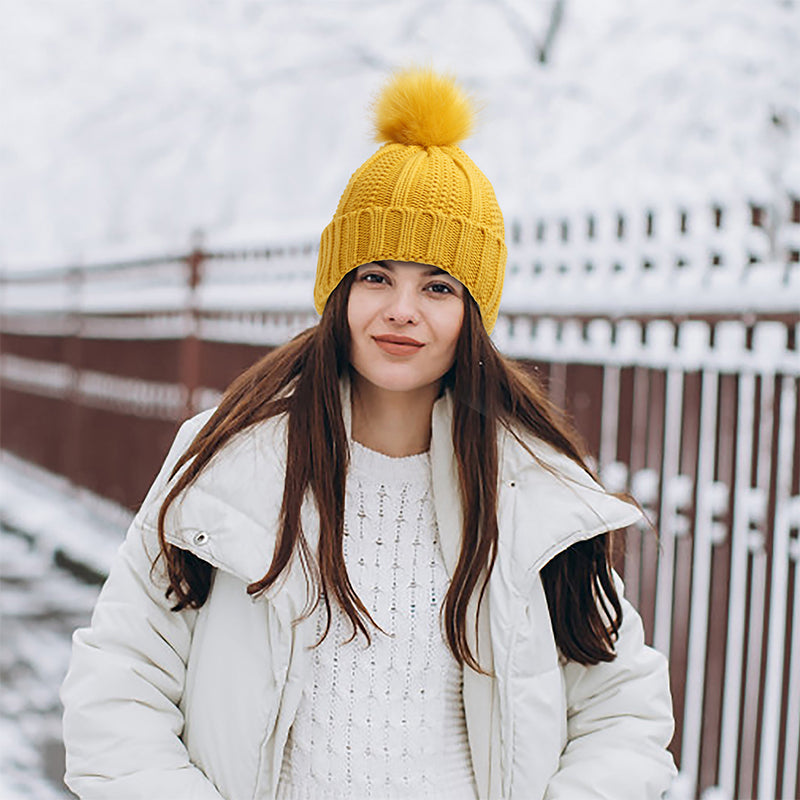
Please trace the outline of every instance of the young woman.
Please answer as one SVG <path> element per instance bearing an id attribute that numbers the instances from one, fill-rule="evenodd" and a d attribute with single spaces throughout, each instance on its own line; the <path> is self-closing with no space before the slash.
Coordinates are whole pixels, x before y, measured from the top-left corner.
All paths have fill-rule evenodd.
<path id="1" fill-rule="evenodd" d="M 262 359 L 233 383 L 218 408 L 186 421 L 128 533 L 87 629 L 76 631 L 71 666 L 62 690 L 68 785 L 81 797 L 218 800 L 321 798 L 479 798 L 643 800 L 662 796 L 675 769 L 667 747 L 673 725 L 665 659 L 644 644 L 640 618 L 626 601 L 609 561 L 609 534 L 638 520 L 636 507 L 606 493 L 593 479 L 571 434 L 528 376 L 496 350 L 489 337 L 498 312 L 506 255 L 502 217 L 490 183 L 456 143 L 468 133 L 472 119 L 469 101 L 452 81 L 421 69 L 395 74 L 376 104 L 379 137 L 387 142 L 355 172 L 321 241 L 314 297 L 321 322 Z"/>

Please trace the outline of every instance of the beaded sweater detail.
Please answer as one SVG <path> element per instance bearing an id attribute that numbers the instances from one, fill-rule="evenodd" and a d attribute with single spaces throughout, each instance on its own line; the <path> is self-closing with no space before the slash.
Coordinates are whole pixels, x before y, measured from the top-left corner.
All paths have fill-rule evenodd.
<path id="1" fill-rule="evenodd" d="M 431 469 L 429 453 L 400 458 L 387 457 L 351 440 L 351 465 L 346 485 L 343 551 L 348 574 L 359 597 L 383 632 L 372 629 L 370 646 L 361 635 L 349 641 L 353 628 L 341 609 L 333 602 L 330 632 L 312 654 L 312 672 L 287 741 L 278 790 L 278 800 L 343 800 L 347 798 L 438 798 L 458 800 L 476 797 L 462 698 L 462 671 L 444 641 L 439 612 L 449 583 L 440 548 L 431 492 Z M 315 611 L 318 636 L 324 631 L 325 613 L 321 605 Z"/>

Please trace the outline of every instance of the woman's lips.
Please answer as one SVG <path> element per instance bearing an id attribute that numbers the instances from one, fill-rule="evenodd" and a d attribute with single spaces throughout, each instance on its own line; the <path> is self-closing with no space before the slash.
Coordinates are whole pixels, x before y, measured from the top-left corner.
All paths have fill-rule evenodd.
<path id="1" fill-rule="evenodd" d="M 420 350 L 423 345 L 419 344 L 401 343 L 383 340 L 375 338 L 375 341 L 378 346 L 386 352 L 395 355 L 410 355 Z"/>

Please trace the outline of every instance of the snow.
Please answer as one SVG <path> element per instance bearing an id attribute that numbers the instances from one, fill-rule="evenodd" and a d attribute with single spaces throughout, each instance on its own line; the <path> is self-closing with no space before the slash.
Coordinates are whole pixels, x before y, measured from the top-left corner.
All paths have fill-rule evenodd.
<path id="1" fill-rule="evenodd" d="M 71 559 L 80 561 L 99 574 L 106 572 L 133 516 L 130 512 L 81 488 L 73 486 L 68 480 L 19 459 L 6 451 L 0 451 L 0 514 L 5 524 L 34 536 L 37 548 L 53 556 L 60 551 L 68 554 Z"/>
<path id="2" fill-rule="evenodd" d="M 15 2 L 13 22 L 0 29 L 0 71 L 4 76 L 5 123 L 0 131 L 0 261 L 8 266 L 93 261 L 109 257 L 183 251 L 199 230 L 211 246 L 293 239 L 316 241 L 350 173 L 374 150 L 366 108 L 390 68 L 420 61 L 455 73 L 483 106 L 478 131 L 464 146 L 494 183 L 506 217 L 528 219 L 541 212 L 716 199 L 727 203 L 744 196 L 767 204 L 800 190 L 800 6 L 778 0 L 681 0 L 657 5 L 627 0 L 568 0 L 546 64 L 537 59 L 554 3 L 513 0 L 443 0 L 437 3 L 294 0 L 209 2 L 166 0 L 153 8 L 131 1 L 104 3 Z"/>
<path id="3" fill-rule="evenodd" d="M 64 758 L 61 740 L 61 710 L 57 692 L 67 670 L 72 630 L 87 624 L 99 590 L 98 582 L 106 572 L 122 539 L 130 514 L 88 493 L 75 490 L 64 480 L 17 459 L 5 452 L 0 460 L 0 567 L 2 618 L 2 636 L 0 640 L 0 794 L 3 800 L 61 800 L 71 796 L 63 785 Z M 57 567 L 56 563 L 85 565 L 80 575 Z"/>

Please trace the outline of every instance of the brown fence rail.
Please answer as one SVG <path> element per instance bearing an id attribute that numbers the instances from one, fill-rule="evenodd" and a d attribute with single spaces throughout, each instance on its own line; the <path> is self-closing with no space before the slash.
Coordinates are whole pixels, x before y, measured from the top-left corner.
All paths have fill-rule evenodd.
<path id="1" fill-rule="evenodd" d="M 568 407 L 609 489 L 630 490 L 644 506 L 659 536 L 646 527 L 629 531 L 619 560 L 629 595 L 641 611 L 649 640 L 669 656 L 677 722 L 673 749 L 682 773 L 674 797 L 696 797 L 712 786 L 725 798 L 784 799 L 798 797 L 800 754 L 800 295 L 798 291 L 800 202 L 792 198 L 778 227 L 775 212 L 749 204 L 741 211 L 714 207 L 690 211 L 556 217 L 526 227 L 512 222 L 509 277 L 494 339 L 500 350 L 538 370 L 555 401 Z M 0 434 L 3 448 L 132 509 L 139 504 L 180 421 L 195 410 L 213 405 L 226 385 L 262 354 L 318 320 L 310 304 L 315 247 L 301 243 L 234 252 L 213 252 L 0 276 Z M 702 250 L 697 238 L 711 230 L 710 244 Z M 666 218 L 676 223 L 678 233 L 668 236 Z"/>

